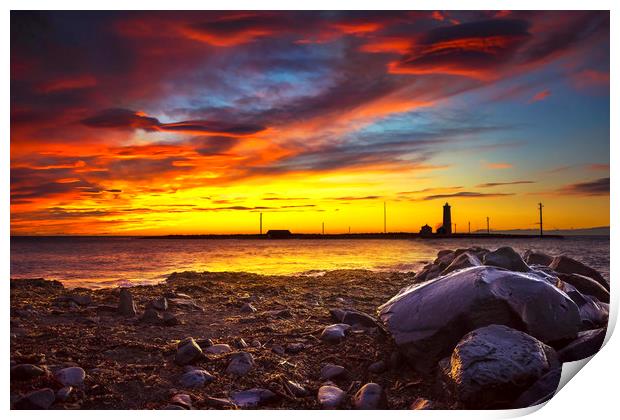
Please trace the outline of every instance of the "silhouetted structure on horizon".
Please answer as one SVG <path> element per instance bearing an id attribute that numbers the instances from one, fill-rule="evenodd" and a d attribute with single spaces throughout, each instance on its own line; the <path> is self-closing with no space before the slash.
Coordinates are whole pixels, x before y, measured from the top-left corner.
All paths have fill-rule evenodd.
<path id="1" fill-rule="evenodd" d="M 441 233 L 446 234 L 451 234 L 452 232 L 451 212 L 451 208 L 447 201 L 443 207 L 443 224 L 442 226 L 443 230 Z M 438 228 L 438 233 L 440 233 L 439 230 Z"/>
<path id="2" fill-rule="evenodd" d="M 433 235 L 432 234 L 432 228 L 427 224 L 426 224 L 420 228 L 419 234 L 423 236 Z"/>
<path id="3" fill-rule="evenodd" d="M 267 237 L 271 239 L 287 239 L 292 237 L 292 233 L 288 230 L 268 230 L 266 234 Z"/>

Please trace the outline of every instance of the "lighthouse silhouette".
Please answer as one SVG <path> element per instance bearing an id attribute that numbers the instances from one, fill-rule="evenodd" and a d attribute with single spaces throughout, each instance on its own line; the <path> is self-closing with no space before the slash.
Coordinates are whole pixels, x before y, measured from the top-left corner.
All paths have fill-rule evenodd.
<path id="1" fill-rule="evenodd" d="M 443 225 L 444 233 L 447 234 L 451 234 L 452 232 L 451 212 L 451 208 L 447 201 L 443 207 Z"/>

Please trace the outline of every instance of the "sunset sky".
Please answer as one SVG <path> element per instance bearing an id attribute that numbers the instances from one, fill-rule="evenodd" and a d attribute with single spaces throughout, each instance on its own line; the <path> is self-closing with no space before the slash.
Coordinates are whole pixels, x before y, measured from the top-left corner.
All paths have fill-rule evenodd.
<path id="1" fill-rule="evenodd" d="M 609 225 L 609 12 L 462 12 L 422 11 L 402 12 L 11 12 L 11 234 L 143 234 L 258 233 L 259 212 L 263 213 L 264 229 L 289 229 L 294 232 L 319 232 L 324 221 L 326 233 L 383 231 L 383 203 L 387 202 L 389 231 L 418 231 L 421 225 L 438 226 L 444 202 L 452 204 L 457 231 L 482 229 L 488 215 L 493 229 L 536 228 L 538 201 L 545 203 L 546 228 L 578 228 Z"/>

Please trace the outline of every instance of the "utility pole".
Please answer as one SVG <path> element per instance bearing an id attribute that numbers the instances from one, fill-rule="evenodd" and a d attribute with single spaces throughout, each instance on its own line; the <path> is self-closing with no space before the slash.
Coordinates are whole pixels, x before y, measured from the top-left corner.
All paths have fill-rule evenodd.
<path id="1" fill-rule="evenodd" d="M 486 217 L 487 225 L 487 234 L 490 234 L 490 222 L 489 224 L 490 220 L 488 216 Z"/>
<path id="2" fill-rule="evenodd" d="M 544 207 L 542 203 L 539 202 L 538 204 L 539 210 L 539 217 L 540 233 L 540 237 L 543 237 L 543 207 Z"/>
<path id="3" fill-rule="evenodd" d="M 260 213 L 259 222 L 260 227 L 259 230 L 261 236 L 262 234 L 262 220 L 263 214 L 262 212 Z"/>
<path id="4" fill-rule="evenodd" d="M 471 234 L 471 224 L 469 220 L 468 223 L 468 234 Z"/>
<path id="5" fill-rule="evenodd" d="M 348 229 L 348 233 L 351 234 L 351 228 L 349 225 Z"/>
<path id="6" fill-rule="evenodd" d="M 456 223 L 454 223 L 454 229 L 453 233 L 456 234 Z"/>
<path id="7" fill-rule="evenodd" d="M 384 234 L 388 233 L 387 232 L 387 228 L 386 215 L 386 203 L 384 200 Z"/>
<path id="8" fill-rule="evenodd" d="M 322 222 L 322 235 L 324 235 L 324 222 Z"/>

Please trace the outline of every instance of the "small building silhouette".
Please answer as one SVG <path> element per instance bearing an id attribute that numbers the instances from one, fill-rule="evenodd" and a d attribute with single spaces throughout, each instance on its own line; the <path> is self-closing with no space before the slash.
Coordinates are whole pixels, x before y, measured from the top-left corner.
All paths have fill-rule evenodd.
<path id="1" fill-rule="evenodd" d="M 445 230 L 444 226 L 440 226 L 440 227 L 436 229 L 436 233 L 441 235 L 446 234 L 446 228 Z"/>
<path id="2" fill-rule="evenodd" d="M 431 235 L 432 233 L 432 228 L 427 224 L 426 224 L 420 228 L 419 234 L 422 235 Z"/>
<path id="3" fill-rule="evenodd" d="M 292 233 L 288 230 L 269 230 L 266 234 L 267 237 L 271 239 L 287 239 L 291 237 Z"/>

